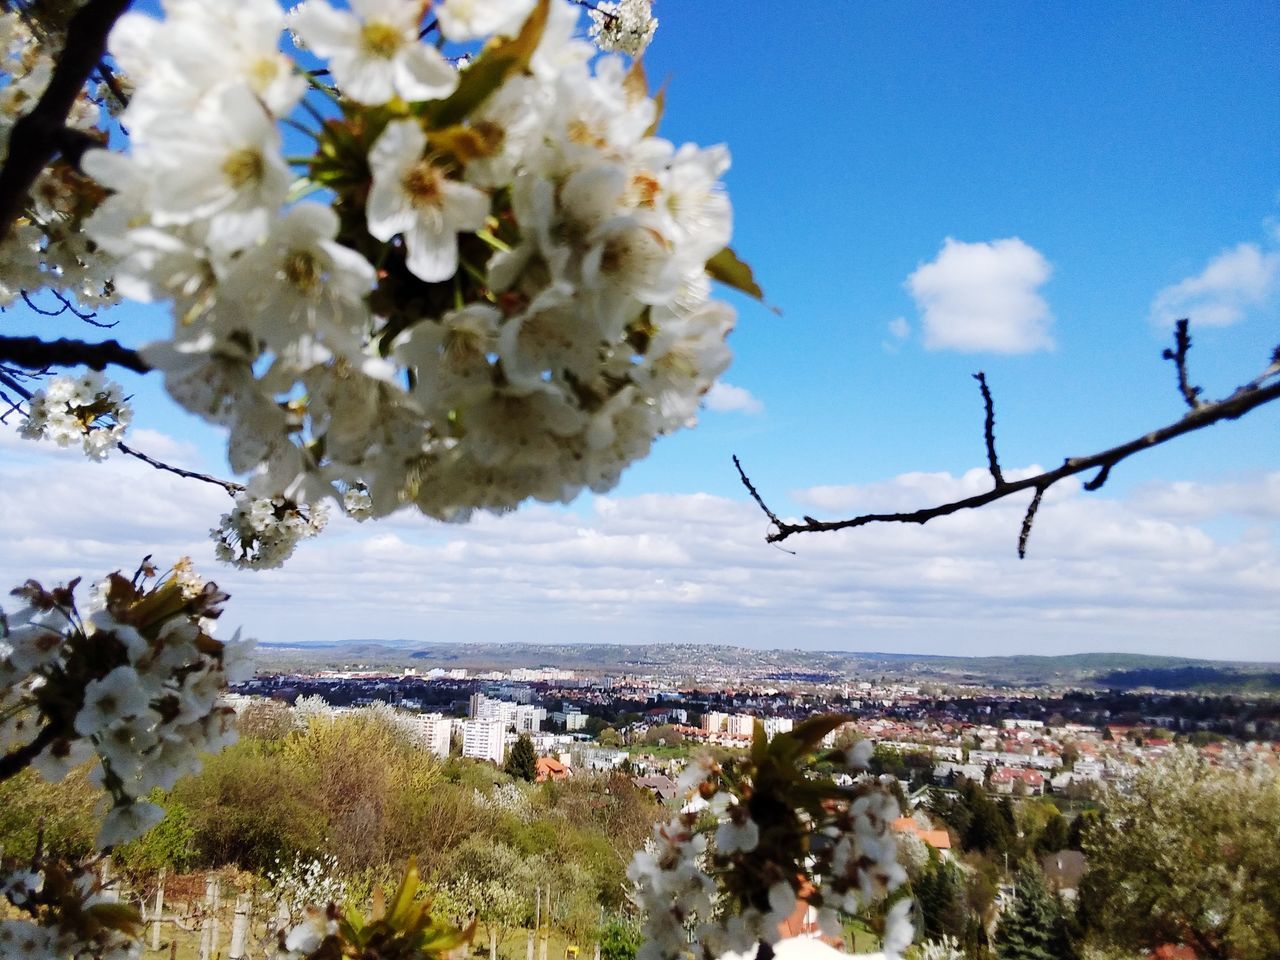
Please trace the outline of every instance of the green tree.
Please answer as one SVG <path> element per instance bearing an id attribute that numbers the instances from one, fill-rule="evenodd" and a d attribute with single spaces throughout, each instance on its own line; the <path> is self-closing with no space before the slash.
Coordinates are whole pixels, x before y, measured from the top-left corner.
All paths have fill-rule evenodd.
<path id="1" fill-rule="evenodd" d="M 606 923 L 601 934 L 601 960 L 635 960 L 637 952 L 643 941 L 639 928 L 635 924 L 617 917 Z"/>
<path id="2" fill-rule="evenodd" d="M 660 725 L 658 726 L 650 727 L 645 736 L 645 743 L 649 745 L 677 746 L 683 743 L 683 734 L 672 725 Z"/>
<path id="3" fill-rule="evenodd" d="M 963 849 L 1000 853 L 1007 851 L 1011 844 L 1011 831 L 1009 822 L 1000 805 L 989 796 L 981 785 L 966 780 L 961 788 L 959 801 L 968 811 L 968 823 L 962 838 Z"/>
<path id="4" fill-rule="evenodd" d="M 612 727 L 604 727 L 595 738 L 600 745 L 610 747 L 618 747 L 622 745 L 622 738 L 618 731 Z"/>
<path id="5" fill-rule="evenodd" d="M 207 759 L 201 774 L 179 781 L 166 806 L 180 806 L 187 810 L 198 862 L 213 867 L 231 863 L 249 870 L 265 870 L 280 856 L 319 851 L 326 832 L 326 819 L 315 803 L 315 780 L 305 771 L 278 756 L 264 753 L 251 739 Z"/>
<path id="6" fill-rule="evenodd" d="M 966 901 L 963 874 L 955 864 L 933 857 L 929 866 L 912 884 L 920 913 L 919 926 L 921 937 L 926 940 L 938 940 L 947 934 L 960 940 L 964 938 L 970 924 L 970 913 Z"/>
<path id="7" fill-rule="evenodd" d="M 507 758 L 504 768 L 505 772 L 514 778 L 532 782 L 536 777 L 536 769 L 537 757 L 532 741 L 527 735 L 521 734 L 512 748 Z"/>
<path id="8" fill-rule="evenodd" d="M 1019 870 L 1016 881 L 1014 902 L 1001 917 L 994 940 L 997 957 L 1001 960 L 1072 960 L 1077 955 L 1068 935 L 1066 919 L 1061 903 L 1046 887 L 1041 873 L 1034 864 L 1028 863 Z"/>
<path id="9" fill-rule="evenodd" d="M 0 782 L 0 843 L 5 854 L 23 859 L 31 858 L 42 841 L 44 853 L 75 860 L 92 854 L 100 820 L 98 808 L 101 796 L 100 790 L 88 782 L 86 766 L 72 771 L 59 783 L 46 782 L 34 770 L 28 769 L 9 779 Z"/>
<path id="10" fill-rule="evenodd" d="M 1081 916 L 1095 939 L 1134 951 L 1163 942 L 1186 942 L 1202 957 L 1214 960 L 1274 960 L 1280 953 L 1280 859 L 1275 852 L 1280 830 L 1280 780 L 1271 771 L 1228 770 L 1212 767 L 1191 750 L 1179 751 L 1143 769 L 1125 794 L 1115 791 L 1106 796 L 1104 813 L 1084 835 L 1083 847 L 1090 866 L 1081 886 Z"/>
<path id="11" fill-rule="evenodd" d="M 1066 849 L 1083 850 L 1084 839 L 1097 822 L 1099 815 L 1099 811 L 1095 809 L 1088 809 L 1081 812 L 1070 822 Z"/>
<path id="12" fill-rule="evenodd" d="M 1069 844 L 1069 826 L 1065 817 L 1059 812 L 1050 817 L 1035 842 L 1035 850 L 1040 854 L 1054 853 L 1067 848 Z"/>

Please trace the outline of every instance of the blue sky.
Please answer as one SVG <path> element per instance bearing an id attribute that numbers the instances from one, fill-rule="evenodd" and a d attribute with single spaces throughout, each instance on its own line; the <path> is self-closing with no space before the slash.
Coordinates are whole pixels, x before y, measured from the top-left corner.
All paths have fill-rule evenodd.
<path id="1" fill-rule="evenodd" d="M 662 440 L 611 495 L 457 529 L 406 518 L 360 528 L 345 523 L 301 549 L 292 569 L 258 578 L 219 574 L 243 601 L 235 620 L 266 640 L 378 635 L 446 639 L 681 639 L 832 648 L 988 653 L 1110 649 L 1280 659 L 1274 622 L 1280 570 L 1279 409 L 1269 409 L 1125 462 L 1100 495 L 1066 490 L 1045 506 L 1025 562 L 1013 556 L 1021 504 L 920 530 L 880 530 L 791 542 L 796 558 L 763 544 L 764 521 L 745 500 L 729 458 L 736 452 L 780 512 L 842 516 L 842 508 L 914 507 L 984 482 L 964 472 L 985 465 L 975 370 L 985 370 L 996 395 L 998 439 L 1006 471 L 1096 451 L 1180 416 L 1162 315 L 1188 309 L 1193 323 L 1192 375 L 1216 396 L 1257 374 L 1280 339 L 1280 109 L 1275 69 L 1280 13 L 1274 4 L 737 4 L 658 0 L 659 31 L 646 61 L 651 82 L 669 81 L 663 136 L 730 146 L 736 249 L 753 267 L 780 317 L 741 297 L 728 382 L 750 395 L 749 409 L 706 410 L 699 428 Z M 129 564 L 128 549 L 187 549 L 212 569 L 203 534 L 216 520 L 218 501 L 121 464 L 100 475 L 66 457 L 41 457 L 7 444 L 0 465 L 31 482 L 158 484 L 145 501 L 179 504 L 132 533 L 120 517 L 84 536 L 82 551 L 65 546 L 102 515 L 34 522 L 13 492 L 0 495 L 0 537 L 26 544 L 51 576 L 73 576 L 76 561 Z M 134 382 L 143 434 L 176 458 L 221 471 L 221 438 L 160 400 L 157 384 Z M 164 329 L 163 316 L 121 309 L 120 339 L 136 343 Z M 299 599 L 324 584 L 326 611 Z M 991 328 L 975 336 L 975 302 Z"/>

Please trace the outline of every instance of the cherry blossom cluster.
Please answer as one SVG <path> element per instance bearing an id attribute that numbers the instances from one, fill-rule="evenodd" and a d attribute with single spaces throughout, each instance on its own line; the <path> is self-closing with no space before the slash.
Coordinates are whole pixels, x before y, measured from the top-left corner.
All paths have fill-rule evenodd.
<path id="1" fill-rule="evenodd" d="M 652 0 L 601 0 L 590 12 L 592 23 L 589 34 L 593 42 L 603 50 L 625 54 L 632 57 L 642 56 L 652 39 L 659 23 L 652 13 Z"/>
<path id="2" fill-rule="evenodd" d="M 644 921 L 645 941 L 638 960 L 708 960 L 728 954 L 752 954 L 759 943 L 775 944 L 782 936 L 782 927 L 802 898 L 816 909 L 818 924 L 824 935 L 841 936 L 840 914 L 864 915 L 907 879 L 898 862 L 890 825 L 899 809 L 887 786 L 865 774 L 870 751 L 861 745 L 846 752 L 831 752 L 819 758 L 834 773 L 818 774 L 813 767 L 815 744 L 844 718 L 815 718 L 768 743 L 759 724 L 749 760 L 718 763 L 706 758 L 689 763 L 678 784 L 690 800 L 678 816 L 657 826 L 652 841 L 634 857 L 628 871 Z M 886 910 L 885 956 L 900 956 L 912 942 L 911 900 L 901 899 Z"/>
<path id="3" fill-rule="evenodd" d="M 965 960 L 965 954 L 958 940 L 954 937 L 944 934 L 939 940 L 923 942 L 920 948 L 920 960 Z"/>
<path id="4" fill-rule="evenodd" d="M 36 960 L 66 960 L 70 958 L 93 958 L 97 960 L 134 960 L 142 955 L 142 946 L 137 936 L 141 928 L 140 918 L 134 908 L 117 903 L 113 892 L 103 888 L 92 862 L 70 870 L 36 860 L 36 864 L 23 865 L 7 861 L 0 865 L 1 887 L 11 909 L 25 917 L 0 920 L 0 956 Z"/>
<path id="5" fill-rule="evenodd" d="M 60 781 L 73 767 L 92 762 L 90 779 L 102 787 L 111 802 L 96 841 L 104 851 L 142 835 L 163 816 L 163 808 L 140 799 L 154 789 L 170 789 L 181 776 L 200 769 L 200 755 L 219 751 L 235 739 L 234 712 L 219 700 L 227 685 L 249 676 L 249 641 L 218 641 L 209 633 L 225 599 L 214 584 L 204 582 L 184 558 L 164 578 L 146 561 L 131 580 L 116 572 L 94 586 L 82 612 L 74 596 L 79 581 L 50 590 L 31 580 L 12 592 L 18 604 L 0 614 L 0 781 L 30 766 L 48 781 Z M 74 868 L 38 859 L 33 864 L 0 864 L 0 886 L 12 906 L 27 916 L 0 922 L 0 953 L 6 956 L 127 958 L 139 955 L 137 914 L 103 892 L 89 864 Z"/>
<path id="6" fill-rule="evenodd" d="M 280 567 L 292 554 L 298 542 L 317 535 L 327 524 L 328 512 L 326 504 L 315 504 L 305 507 L 284 498 L 262 498 L 240 493 L 232 510 L 222 516 L 219 527 L 210 530 L 218 559 L 242 569 L 268 569 Z"/>
<path id="7" fill-rule="evenodd" d="M 584 489 L 608 490 L 657 437 L 694 422 L 702 396 L 728 364 L 733 310 L 711 297 L 708 262 L 727 249 L 732 209 L 720 181 L 729 163 L 726 149 L 673 144 L 654 135 L 659 113 L 637 64 L 607 55 L 578 35 L 581 8 L 568 0 L 420 0 L 305 1 L 287 15 L 274 0 L 165 0 L 161 19 L 129 12 L 111 32 L 109 52 L 133 86 L 120 122 L 128 132 L 127 153 L 91 149 L 81 163 L 100 195 L 83 228 L 125 298 L 169 304 L 173 336 L 142 351 L 179 405 L 228 430 L 231 468 L 250 477 L 247 497 L 215 532 L 221 557 L 245 566 L 275 565 L 313 524 L 291 525 L 278 504 L 291 503 L 308 519 L 325 498 L 362 519 L 413 506 L 436 519 L 464 519 L 472 509 L 508 510 L 525 500 L 568 501 Z M 629 1 L 598 10 L 593 32 L 602 45 L 637 55 L 654 31 L 647 4 Z M 276 504 L 276 524 L 263 530 L 264 503 Z"/>
<path id="8" fill-rule="evenodd" d="M 60 159 L 43 170 L 30 191 L 25 213 L 0 246 L 0 307 L 10 306 L 23 292 L 49 289 L 89 307 L 111 304 L 116 298 L 108 265 L 82 230 L 83 221 L 93 210 L 103 191 L 70 163 Z M 56 32 L 37 33 L 30 17 L 7 6 L 0 16 L 0 126 L 0 156 L 7 156 L 13 124 L 33 108 L 51 79 L 60 42 Z M 79 95 L 66 122 L 68 127 L 90 140 L 105 144 L 101 107 L 87 88 Z"/>
<path id="9" fill-rule="evenodd" d="M 306 859 L 300 854 L 296 854 L 291 862 L 286 863 L 276 858 L 274 867 L 266 873 L 280 913 L 294 923 L 302 921 L 311 905 L 343 902 L 346 896 L 346 886 L 338 876 L 338 859 L 332 855 Z"/>
<path id="10" fill-rule="evenodd" d="M 29 439 L 49 439 L 63 447 L 76 443 L 81 444 L 86 455 L 95 460 L 104 460 L 121 439 L 132 418 L 132 408 L 124 398 L 119 384 L 105 379 L 100 373 L 88 371 L 76 378 L 61 376 L 52 379 L 46 388 L 36 391 L 28 402 L 28 414 L 21 428 L 22 435 Z"/>
<path id="11" fill-rule="evenodd" d="M 170 789 L 182 775 L 200 769 L 199 754 L 215 752 L 235 739 L 234 712 L 218 699 L 229 683 L 247 678 L 249 641 L 217 641 L 208 632 L 225 598 L 213 584 L 202 583 L 183 562 L 174 572 L 149 586 L 156 572 L 146 563 L 133 580 L 113 573 L 95 588 L 83 617 L 74 598 L 76 583 L 49 591 L 32 580 L 12 592 L 20 605 L 0 616 L 0 742 L 7 776 L 29 764 L 48 780 L 57 781 L 76 765 L 95 760 L 91 778 L 102 786 L 112 801 L 96 842 L 104 850 L 141 835 L 163 816 L 162 808 L 139 799 L 155 788 Z"/>

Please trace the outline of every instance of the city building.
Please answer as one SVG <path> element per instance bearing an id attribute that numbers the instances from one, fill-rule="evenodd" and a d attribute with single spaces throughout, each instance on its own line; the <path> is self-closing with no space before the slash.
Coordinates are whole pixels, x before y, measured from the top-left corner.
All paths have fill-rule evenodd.
<path id="1" fill-rule="evenodd" d="M 450 751 L 453 721 L 439 713 L 413 714 L 403 716 L 402 721 L 417 744 L 443 758 L 448 758 Z"/>
<path id="2" fill-rule="evenodd" d="M 463 725 L 463 756 L 490 760 L 500 765 L 504 761 L 505 738 L 506 728 L 502 720 L 495 718 L 467 720 Z"/>

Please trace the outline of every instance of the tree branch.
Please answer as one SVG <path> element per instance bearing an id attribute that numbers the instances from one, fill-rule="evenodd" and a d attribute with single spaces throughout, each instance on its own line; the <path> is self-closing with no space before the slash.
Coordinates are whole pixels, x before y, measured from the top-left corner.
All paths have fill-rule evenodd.
<path id="1" fill-rule="evenodd" d="M 1192 407 L 1182 419 L 1122 444 L 1089 456 L 1067 458 L 1060 467 L 1013 482 L 1002 481 L 993 468 L 996 485 L 992 490 L 959 500 L 908 512 L 866 514 L 838 521 L 821 521 L 808 517 L 797 523 L 783 521 L 767 505 L 735 456 L 733 460 L 742 482 L 753 499 L 769 519 L 774 529 L 765 537 L 768 543 L 777 543 L 799 533 L 828 532 L 854 528 L 876 523 L 913 523 L 922 525 L 933 519 L 966 510 L 978 508 L 1026 490 L 1035 490 L 1035 495 L 1024 518 L 1019 539 L 1019 557 L 1025 556 L 1026 543 L 1044 492 L 1054 484 L 1068 477 L 1093 470 L 1099 472 L 1082 486 L 1088 491 L 1097 490 L 1105 483 L 1115 465 L 1135 454 L 1163 444 L 1183 435 L 1226 420 L 1235 420 L 1264 405 L 1280 399 L 1280 348 L 1260 375 L 1221 400 L 1209 402 L 1198 399 L 1198 388 L 1183 389 L 1186 351 L 1190 344 L 1181 322 L 1178 340 L 1172 358 L 1179 364 L 1181 393 Z M 995 464 L 990 394 L 984 389 L 988 415 L 987 435 L 989 459 Z M 1193 405 L 1188 397 L 1188 391 L 1195 400 Z M 986 385 L 979 373 L 979 383 Z"/>
<path id="2" fill-rule="evenodd" d="M 992 396 L 983 372 L 980 371 L 973 376 L 978 381 L 985 408 L 985 416 L 984 433 L 990 473 L 997 488 L 1003 485 L 1004 481 L 997 457 L 994 434 L 994 408 Z"/>
<path id="3" fill-rule="evenodd" d="M 41 369 L 51 366 L 66 367 L 84 365 L 100 371 L 113 364 L 139 373 L 149 373 L 151 368 L 136 351 L 125 347 L 114 340 L 92 343 L 68 339 L 46 341 L 38 337 L 14 337 L 0 336 L 0 361 L 29 369 Z"/>
<path id="4" fill-rule="evenodd" d="M 31 187 L 40 173 L 60 150 L 74 151 L 78 145 L 70 139 L 65 122 L 81 90 L 104 56 L 108 33 L 117 20 L 130 6 L 131 0 L 89 0 L 72 18 L 68 26 L 66 41 L 48 85 L 35 107 L 17 121 L 12 130 L 8 155 L 0 172 L 0 241 L 4 240 L 22 210 Z M 85 143 L 79 139 L 78 149 L 83 150 Z"/>
<path id="5" fill-rule="evenodd" d="M 159 470 L 169 472 L 184 478 L 196 480 L 218 486 L 225 490 L 229 495 L 234 496 L 245 490 L 244 485 L 231 481 L 223 480 L 210 475 L 184 469 L 167 464 L 129 446 L 122 441 L 118 441 L 116 446 L 122 453 L 140 460 Z"/>
<path id="6" fill-rule="evenodd" d="M 1046 487 L 1036 487 L 1034 496 L 1029 504 L 1023 520 L 1018 542 L 1018 554 L 1020 560 L 1025 558 L 1027 542 Z"/>
<path id="7" fill-rule="evenodd" d="M 1197 409 L 1202 402 L 1199 398 L 1202 393 L 1202 388 L 1190 385 L 1186 362 L 1191 343 L 1188 330 L 1189 322 L 1187 318 L 1176 320 L 1175 335 L 1175 349 L 1166 348 L 1162 354 L 1163 359 L 1173 361 L 1176 366 L 1179 392 L 1191 410 Z"/>

